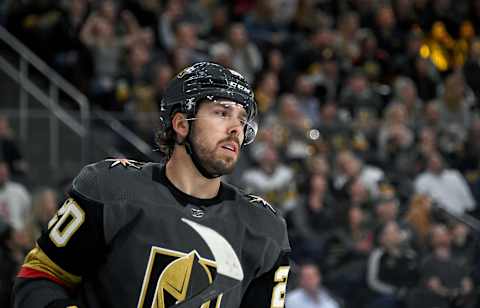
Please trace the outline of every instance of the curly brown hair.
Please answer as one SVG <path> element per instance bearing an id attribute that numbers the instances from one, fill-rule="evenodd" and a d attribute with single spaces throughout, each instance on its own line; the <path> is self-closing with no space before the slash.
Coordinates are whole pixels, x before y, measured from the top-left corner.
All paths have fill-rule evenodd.
<path id="1" fill-rule="evenodd" d="M 162 124 L 161 127 L 156 131 L 155 136 L 155 143 L 157 144 L 159 151 L 163 157 L 167 160 L 170 159 L 171 156 L 173 152 L 175 145 L 177 142 L 177 137 L 176 133 L 172 127 L 171 125 L 167 128 L 165 128 Z"/>
<path id="2" fill-rule="evenodd" d="M 155 142 L 158 146 L 158 150 L 166 162 L 168 161 L 173 153 L 176 144 L 181 144 L 181 140 L 178 140 L 178 137 L 172 125 L 167 125 L 163 122 L 164 120 L 160 117 L 160 124 L 158 129 L 155 134 Z M 172 121 L 173 117 L 178 113 L 183 113 L 177 108 L 172 109 L 171 114 L 167 120 L 168 121 Z"/>

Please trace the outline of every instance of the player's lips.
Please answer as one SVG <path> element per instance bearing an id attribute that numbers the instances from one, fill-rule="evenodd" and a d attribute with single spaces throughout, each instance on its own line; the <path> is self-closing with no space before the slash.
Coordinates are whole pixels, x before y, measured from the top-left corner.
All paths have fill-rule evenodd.
<path id="1" fill-rule="evenodd" d="M 221 147 L 228 150 L 233 152 L 236 153 L 238 152 L 238 148 L 239 148 L 238 144 L 234 142 L 227 142 L 222 144 L 221 143 Z"/>

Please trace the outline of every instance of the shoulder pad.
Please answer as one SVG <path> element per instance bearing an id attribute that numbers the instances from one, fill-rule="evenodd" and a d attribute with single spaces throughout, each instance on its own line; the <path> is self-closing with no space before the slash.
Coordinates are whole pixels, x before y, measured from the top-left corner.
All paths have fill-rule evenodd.
<path id="1" fill-rule="evenodd" d="M 250 204 L 263 207 L 269 210 L 274 214 L 277 215 L 277 210 L 275 209 L 264 199 L 262 197 L 251 194 L 247 194 L 245 195 Z"/>
<path id="2" fill-rule="evenodd" d="M 124 159 L 106 159 L 83 167 L 79 174 L 74 178 L 72 185 L 73 189 L 83 195 L 93 200 L 103 202 L 105 193 L 109 191 L 118 191 L 118 188 L 127 187 L 129 179 L 128 174 L 139 174 L 144 164 L 136 161 Z"/>
<path id="3" fill-rule="evenodd" d="M 142 169 L 142 168 L 145 163 L 123 158 L 118 158 L 116 159 L 106 159 L 105 161 L 109 163 L 109 168 L 113 168 L 118 166 L 122 166 L 125 168 L 131 168 L 139 170 Z"/>

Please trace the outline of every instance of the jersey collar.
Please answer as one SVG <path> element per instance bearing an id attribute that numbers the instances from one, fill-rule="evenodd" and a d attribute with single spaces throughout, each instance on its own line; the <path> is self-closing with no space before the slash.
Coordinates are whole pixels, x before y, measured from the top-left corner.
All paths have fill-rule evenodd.
<path id="1" fill-rule="evenodd" d="M 183 205 L 191 204 L 199 206 L 207 206 L 214 205 L 231 198 L 230 197 L 229 189 L 221 181 L 220 186 L 218 193 L 215 197 L 206 199 L 198 198 L 185 193 L 177 188 L 168 178 L 166 175 L 166 170 L 165 166 L 154 168 L 152 175 L 153 180 L 162 184 L 166 186 L 178 202 Z"/>

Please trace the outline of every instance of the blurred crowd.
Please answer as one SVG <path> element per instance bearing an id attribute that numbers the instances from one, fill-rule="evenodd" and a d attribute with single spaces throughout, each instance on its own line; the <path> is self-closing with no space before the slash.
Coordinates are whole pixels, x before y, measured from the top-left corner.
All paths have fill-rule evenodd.
<path id="1" fill-rule="evenodd" d="M 286 308 L 382 307 L 386 308 L 447 307 L 480 307 L 480 226 L 476 223 L 480 215 L 480 1 L 476 0 L 257 0 L 222 1 L 218 0 L 66 0 L 4 1 L 0 14 L 1 22 L 30 48 L 89 97 L 93 108 L 109 111 L 152 145 L 160 102 L 168 80 L 183 68 L 197 61 L 213 61 L 237 70 L 253 84 L 259 109 L 259 130 L 256 142 L 247 148 L 235 173 L 228 180 L 269 201 L 285 218 L 288 224 L 294 268 Z M 63 194 L 48 188 L 33 188 L 33 195 L 14 179 L 29 171 L 8 127 L 8 118 L 0 121 L 0 218 L 0 305 L 6 300 L 14 269 L 54 211 Z"/>

